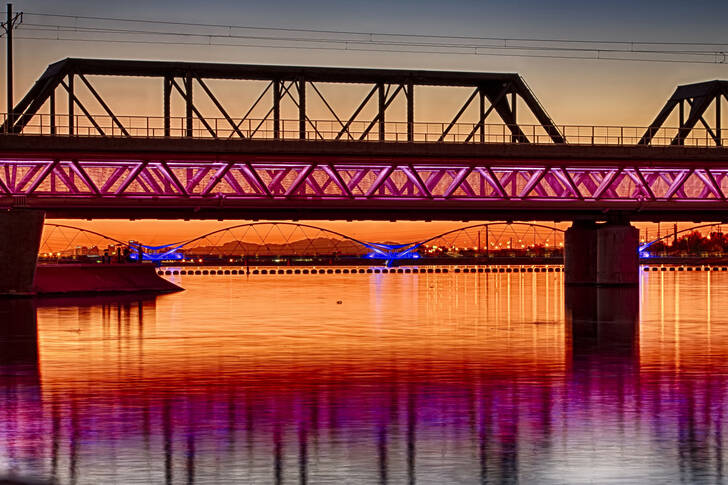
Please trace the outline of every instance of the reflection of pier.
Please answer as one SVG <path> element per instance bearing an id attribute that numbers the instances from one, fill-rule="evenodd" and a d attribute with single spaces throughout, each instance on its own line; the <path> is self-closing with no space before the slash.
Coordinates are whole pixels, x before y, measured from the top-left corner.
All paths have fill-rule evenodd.
<path id="1" fill-rule="evenodd" d="M 639 289 L 635 287 L 610 287 L 572 286 L 566 288 L 565 296 L 567 321 L 566 327 L 574 364 L 583 357 L 595 358 L 599 359 L 606 355 L 614 356 L 626 361 L 634 360 L 634 365 L 639 363 Z"/>
<path id="2" fill-rule="evenodd" d="M 0 342 L 0 353 L 1 359 L 0 364 L 6 367 L 13 366 L 28 374 L 38 374 L 38 339 L 35 306 L 31 299 L 0 299 Z"/>
<path id="3" fill-rule="evenodd" d="M 445 362 L 430 360 L 411 362 L 396 354 L 402 365 L 392 366 L 390 361 L 364 369 L 338 364 L 302 373 L 292 364 L 286 372 L 256 373 L 256 360 L 244 358 L 230 369 L 220 362 L 220 375 L 199 375 L 193 366 L 177 370 L 164 381 L 145 373 L 139 364 L 146 358 L 143 337 L 155 320 L 153 302 L 104 300 L 76 310 L 81 331 L 101 322 L 105 337 L 125 348 L 120 375 L 91 376 L 71 382 L 44 382 L 41 395 L 35 311 L 29 300 L 0 307 L 14 322 L 3 335 L 2 376 L 21 365 L 35 370 L 3 382 L 3 423 L 0 429 L 0 457 L 14 463 L 20 473 L 31 468 L 59 481 L 86 481 L 113 472 L 117 481 L 165 483 L 204 481 L 266 483 L 316 483 L 348 480 L 368 483 L 473 482 L 497 483 L 509 480 L 557 483 L 564 451 L 596 462 L 589 478 L 600 482 L 600 460 L 611 456 L 600 444 L 614 440 L 651 454 L 643 463 L 625 460 L 625 480 L 649 472 L 658 481 L 661 471 L 677 465 L 686 480 L 722 476 L 725 381 L 640 367 L 638 328 L 638 289 L 569 290 L 566 295 L 566 367 L 489 366 L 488 359 Z M 44 360 L 41 345 L 41 370 L 58 363 Z M 665 440 L 676 440 L 676 449 L 664 449 Z M 514 324 L 520 317 L 517 303 L 512 307 Z"/>
<path id="4" fill-rule="evenodd" d="M 42 464 L 45 443 L 33 437 L 43 436 L 45 423 L 41 393 L 38 351 L 38 333 L 34 303 L 28 299 L 0 299 L 0 484 L 7 473 L 13 474 L 26 468 L 33 469 Z"/>

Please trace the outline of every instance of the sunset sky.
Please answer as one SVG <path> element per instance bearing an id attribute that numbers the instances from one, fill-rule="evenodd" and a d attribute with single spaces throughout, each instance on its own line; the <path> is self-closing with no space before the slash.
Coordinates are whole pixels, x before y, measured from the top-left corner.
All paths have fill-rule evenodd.
<path id="1" fill-rule="evenodd" d="M 704 57 L 704 63 L 561 59 L 559 50 L 544 51 L 548 58 L 513 56 L 521 51 L 480 50 L 480 54 L 416 52 L 379 52 L 305 48 L 275 47 L 277 40 L 246 41 L 246 46 L 180 45 L 180 37 L 121 34 L 114 36 L 49 31 L 45 26 L 73 26 L 87 28 L 163 29 L 169 32 L 207 32 L 199 26 L 120 23 L 116 21 L 72 18 L 76 16 L 154 20 L 186 23 L 336 31 L 368 34 L 381 39 L 384 33 L 433 36 L 460 44 L 456 36 L 574 41 L 622 41 L 664 43 L 648 45 L 654 49 L 668 48 L 674 42 L 695 44 L 694 49 L 728 51 L 725 21 L 728 16 L 728 1 L 626 1 L 596 2 L 572 1 L 545 2 L 431 1 L 390 2 L 377 0 L 365 2 L 315 1 L 240 2 L 236 1 L 149 1 L 129 0 L 122 2 L 71 0 L 62 1 L 15 1 L 13 10 L 25 12 L 24 23 L 16 32 L 15 92 L 17 101 L 49 64 L 65 57 L 85 57 L 326 66 L 370 67 L 509 72 L 520 73 L 557 124 L 647 125 L 678 84 L 728 78 L 728 65 Z M 176 222 L 172 223 L 83 221 L 83 226 L 120 236 L 154 240 L 192 236 L 233 222 Z M 328 227 L 347 228 L 348 232 L 372 234 L 372 240 L 400 230 L 406 240 L 410 235 L 432 232 L 461 224 L 432 224 L 325 223 Z M 149 100 L 128 88 L 122 83 L 103 85 L 117 105 L 127 99 L 127 114 L 148 114 L 148 106 L 158 105 L 158 99 Z M 285 31 L 234 30 L 279 38 Z M 585 47 L 586 43 L 545 43 L 534 40 L 532 45 Z M 47 37 L 55 39 L 83 38 L 87 40 L 32 40 L 27 37 Z M 320 32 L 307 34 L 307 38 L 322 37 Z M 57 14 L 71 17 L 50 17 L 36 14 Z M 668 54 L 666 60 L 685 60 Z M 594 51 L 586 50 L 582 55 L 591 56 Z M 701 47 L 699 43 L 718 44 Z"/>

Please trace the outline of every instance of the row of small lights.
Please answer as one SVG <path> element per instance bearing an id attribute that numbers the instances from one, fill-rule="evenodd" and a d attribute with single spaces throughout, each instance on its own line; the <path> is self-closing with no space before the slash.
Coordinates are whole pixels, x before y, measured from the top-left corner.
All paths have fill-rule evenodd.
<path id="1" fill-rule="evenodd" d="M 646 242 L 646 239 L 644 237 L 640 239 L 641 244 Z M 707 235 L 706 238 L 707 240 L 711 240 L 711 236 L 709 235 Z"/>
<path id="2" fill-rule="evenodd" d="M 438 249 L 459 251 L 460 250 L 468 250 L 471 248 L 466 247 L 462 247 L 462 248 L 454 246 L 446 247 L 431 246 L 431 247 L 426 246 L 429 252 L 432 252 Z M 521 243 L 521 248 L 526 248 L 526 247 L 530 248 L 537 246 L 532 244 L 527 246 Z M 501 248 L 502 244 L 491 243 L 490 246 Z M 477 251 L 479 248 L 475 246 L 471 249 Z M 559 247 L 563 247 L 563 242 L 559 242 Z M 549 247 L 549 243 L 545 243 L 543 247 Z M 506 243 L 507 248 L 511 246 L 510 243 Z M 486 249 L 485 246 L 479 249 Z"/>

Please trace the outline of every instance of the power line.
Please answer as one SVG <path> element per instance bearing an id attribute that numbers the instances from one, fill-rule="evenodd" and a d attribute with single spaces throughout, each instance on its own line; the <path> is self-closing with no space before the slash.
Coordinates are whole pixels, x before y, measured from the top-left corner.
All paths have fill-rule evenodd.
<path id="1" fill-rule="evenodd" d="M 274 27 L 222 24 L 212 24 L 158 20 L 121 18 L 38 13 L 27 12 L 26 15 L 63 18 L 78 20 L 94 20 L 139 23 L 180 26 L 188 26 L 212 28 L 233 29 L 262 30 L 288 32 L 372 36 L 404 37 L 417 38 L 450 39 L 490 41 L 523 41 L 546 42 L 581 43 L 615 44 L 628 45 L 675 45 L 708 46 L 728 46 L 728 42 L 679 42 L 673 41 L 595 40 L 547 38 L 505 37 L 458 36 L 411 34 L 379 32 L 371 32 L 336 30 L 309 29 Z"/>
<path id="2" fill-rule="evenodd" d="M 23 39 L 62 42 L 94 42 L 155 45 L 242 47 L 311 50 L 329 50 L 386 53 L 471 55 L 565 59 L 714 64 L 726 64 L 728 43 L 690 42 L 643 42 L 604 40 L 454 36 L 348 31 L 211 24 L 154 20 L 36 13 L 26 13 L 26 15 L 81 21 L 128 23 L 193 27 L 209 29 L 225 29 L 227 32 L 174 32 L 156 29 L 38 23 L 26 23 L 25 30 L 31 33 L 55 33 L 56 35 L 19 36 Z M 233 30 L 250 30 L 249 34 L 233 32 Z M 139 36 L 158 37 L 162 39 L 140 39 Z M 285 31 L 286 35 L 265 34 Z M 167 40 L 171 38 L 204 40 Z M 136 36 L 132 40 L 117 37 Z M 231 40 L 239 40 L 245 42 L 228 42 Z M 719 49 L 704 49 L 715 46 Z M 78 35 L 69 37 L 69 33 Z"/>
<path id="3" fill-rule="evenodd" d="M 280 37 L 256 35 L 218 34 L 181 32 L 169 32 L 146 30 L 116 29 L 93 27 L 72 27 L 56 25 L 25 23 L 29 28 L 25 30 L 35 31 L 65 33 L 126 34 L 140 34 L 178 37 L 203 37 L 201 38 L 261 40 L 321 43 L 328 43 L 370 45 L 377 45 L 417 47 L 437 47 L 448 48 L 516 50 L 586 52 L 606 52 L 641 54 L 667 54 L 713 56 L 721 53 L 721 51 L 660 49 L 648 49 L 596 47 L 560 47 L 517 45 L 474 44 L 436 43 L 426 42 L 391 42 L 371 40 L 354 40 L 319 38 L 295 37 Z"/>
<path id="4" fill-rule="evenodd" d="M 389 49 L 362 48 L 350 46 L 340 47 L 328 46 L 303 46 L 299 44 L 281 45 L 265 45 L 249 43 L 196 42 L 127 40 L 93 39 L 42 37 L 16 36 L 17 39 L 47 41 L 108 43 L 117 44 L 158 45 L 175 46 L 242 47 L 295 50 L 316 50 L 362 52 L 383 53 L 468 55 L 506 57 L 554 59 L 619 61 L 707 64 L 724 64 L 728 62 L 725 55 L 714 60 L 699 60 L 644 58 L 638 58 L 607 56 L 603 55 L 600 50 L 595 50 L 593 56 L 587 56 L 548 54 L 526 54 L 499 52 L 486 52 L 487 48 L 470 49 L 457 51 L 453 50 Z"/>

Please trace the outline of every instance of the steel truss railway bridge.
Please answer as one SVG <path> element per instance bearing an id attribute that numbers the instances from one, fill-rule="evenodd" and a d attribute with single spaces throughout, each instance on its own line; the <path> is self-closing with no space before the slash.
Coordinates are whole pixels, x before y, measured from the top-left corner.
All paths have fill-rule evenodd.
<path id="1" fill-rule="evenodd" d="M 566 279 L 568 283 L 629 284 L 637 282 L 637 234 L 629 220 L 724 220 L 728 218 L 728 152 L 721 108 L 728 98 L 728 81 L 710 81 L 678 87 L 648 127 L 563 126 L 553 121 L 518 74 L 302 67 L 81 59 L 66 59 L 49 66 L 21 100 L 3 118 L 0 151 L 0 254 L 17 264 L 0 264 L 0 292 L 29 292 L 44 217 L 93 218 L 215 218 L 421 220 L 519 220 L 576 221 L 566 235 Z M 129 116 L 128 100 L 109 95 L 108 76 L 124 80 L 128 91 L 142 94 L 141 115 Z M 148 107 L 149 89 L 159 90 L 159 114 Z M 450 114 L 443 114 L 445 104 L 458 101 Z M 358 97 L 361 103 L 342 107 Z"/>

